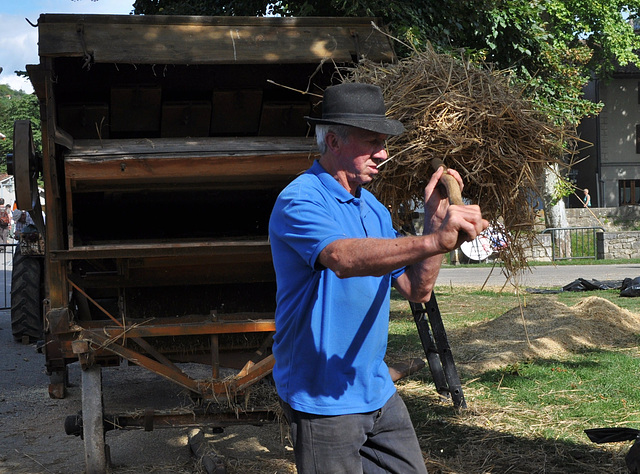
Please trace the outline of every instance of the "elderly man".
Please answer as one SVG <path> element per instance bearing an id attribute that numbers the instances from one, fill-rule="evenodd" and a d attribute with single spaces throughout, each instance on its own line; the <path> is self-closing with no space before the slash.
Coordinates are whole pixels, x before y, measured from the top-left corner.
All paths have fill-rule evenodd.
<path id="1" fill-rule="evenodd" d="M 435 172 L 425 189 L 425 222 L 423 235 L 400 237 L 393 227 L 388 209 L 362 186 L 371 181 L 378 172 L 377 165 L 386 159 L 385 139 L 405 131 L 400 122 L 386 118 L 382 92 L 377 86 L 353 83 L 328 87 L 324 94 L 322 119 L 306 118 L 315 125 L 320 157 L 309 169 L 286 187 L 277 199 L 271 216 L 269 232 L 277 283 L 276 331 L 273 347 L 276 362 L 273 374 L 283 410 L 290 424 L 297 467 L 300 473 L 350 473 L 365 472 L 426 473 L 425 464 L 407 409 L 397 393 L 384 361 L 387 341 L 391 285 L 412 302 L 429 301 L 444 254 L 456 248 L 465 240 L 472 240 L 488 226 L 478 206 L 451 206 L 438 186 L 443 170 Z M 458 172 L 449 169 L 450 174 L 463 186 Z"/>

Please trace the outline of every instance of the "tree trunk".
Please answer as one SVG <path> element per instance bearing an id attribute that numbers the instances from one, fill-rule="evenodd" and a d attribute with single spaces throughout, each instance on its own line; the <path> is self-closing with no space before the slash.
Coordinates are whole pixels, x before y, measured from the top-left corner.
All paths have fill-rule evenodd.
<path id="1" fill-rule="evenodd" d="M 568 228 L 569 226 L 566 214 L 566 210 L 564 202 L 562 198 L 558 199 L 555 192 L 557 185 L 559 171 L 556 165 L 555 171 L 549 170 L 545 170 L 543 194 L 545 217 L 545 224 L 547 228 Z M 571 242 L 569 232 L 565 231 L 553 231 L 554 249 L 556 258 L 567 258 L 571 257 Z"/>

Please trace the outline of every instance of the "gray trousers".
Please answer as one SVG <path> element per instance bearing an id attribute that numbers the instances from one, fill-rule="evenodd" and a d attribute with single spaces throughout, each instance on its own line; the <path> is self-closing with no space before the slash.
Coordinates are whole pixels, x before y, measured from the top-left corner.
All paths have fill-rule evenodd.
<path id="1" fill-rule="evenodd" d="M 370 413 L 329 416 L 312 415 L 294 410 L 281 399 L 281 404 L 290 426 L 298 474 L 336 474 L 340 473 L 349 474 L 367 473 L 428 474 L 415 432 L 405 405 L 396 392 L 381 409 Z"/>

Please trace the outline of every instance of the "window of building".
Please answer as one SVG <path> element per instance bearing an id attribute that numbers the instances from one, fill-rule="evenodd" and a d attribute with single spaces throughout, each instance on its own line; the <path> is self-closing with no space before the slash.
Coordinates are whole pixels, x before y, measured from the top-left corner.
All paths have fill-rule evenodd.
<path id="1" fill-rule="evenodd" d="M 636 205 L 640 204 L 640 180 L 619 180 L 619 206 L 630 205 Z"/>

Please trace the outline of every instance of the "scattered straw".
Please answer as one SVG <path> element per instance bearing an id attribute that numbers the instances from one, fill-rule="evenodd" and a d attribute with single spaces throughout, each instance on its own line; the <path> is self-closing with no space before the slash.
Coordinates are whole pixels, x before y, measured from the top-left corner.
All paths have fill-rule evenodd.
<path id="1" fill-rule="evenodd" d="M 463 197 L 481 205 L 485 217 L 496 225 L 503 225 L 509 235 L 510 246 L 500 253 L 509 273 L 526 268 L 525 244 L 535 221 L 535 212 L 531 203 L 541 194 L 539 184 L 546 168 L 566 166 L 562 158 L 565 143 L 575 138 L 565 130 L 555 126 L 535 112 L 512 82 L 509 72 L 476 67 L 464 59 L 437 53 L 429 46 L 425 51 L 391 65 L 382 65 L 365 60 L 351 70 L 347 81 L 371 83 L 381 87 L 387 103 L 389 116 L 402 122 L 407 129 L 406 133 L 389 139 L 388 149 L 392 159 L 382 166 L 380 176 L 371 183 L 371 191 L 393 210 L 397 225 L 402 225 L 402 210 L 411 211 L 423 200 L 424 188 L 433 172 L 430 160 L 440 157 L 447 166 L 460 172 L 465 183 Z"/>
<path id="2" fill-rule="evenodd" d="M 447 331 L 453 349 L 456 365 L 471 374 L 479 374 L 487 371 L 537 358 L 565 358 L 575 351 L 586 348 L 614 348 L 635 347 L 637 343 L 636 335 L 640 333 L 640 316 L 619 307 L 605 299 L 595 296 L 584 299 L 572 308 L 544 297 L 536 299 L 523 308 L 516 307 L 493 320 L 476 324 L 462 330 Z M 526 330 L 523 324 L 523 317 L 526 321 Z"/>

